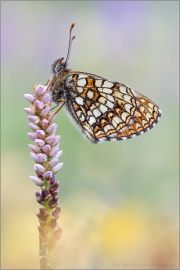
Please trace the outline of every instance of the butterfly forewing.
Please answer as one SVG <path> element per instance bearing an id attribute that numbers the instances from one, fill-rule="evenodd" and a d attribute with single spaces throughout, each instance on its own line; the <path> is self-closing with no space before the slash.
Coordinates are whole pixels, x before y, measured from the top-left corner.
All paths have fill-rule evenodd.
<path id="1" fill-rule="evenodd" d="M 123 84 L 105 79 L 99 76 L 90 73 L 70 71 L 64 81 L 64 83 L 66 90 L 66 108 L 69 114 L 80 129 L 86 136 L 89 139 L 94 143 L 98 143 L 103 141 L 120 140 L 129 139 L 144 133 L 154 126 L 159 120 L 161 113 L 160 109 L 151 100 L 127 86 Z"/>

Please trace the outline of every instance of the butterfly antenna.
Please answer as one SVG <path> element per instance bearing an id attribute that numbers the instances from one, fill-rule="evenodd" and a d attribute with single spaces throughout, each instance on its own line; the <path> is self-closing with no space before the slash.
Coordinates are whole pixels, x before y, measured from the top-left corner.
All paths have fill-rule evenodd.
<path id="1" fill-rule="evenodd" d="M 71 50 L 72 44 L 73 39 L 74 41 L 75 36 L 72 36 L 71 38 L 71 33 L 74 26 L 75 26 L 75 22 L 74 24 L 73 22 L 70 28 L 69 43 L 68 49 L 68 53 L 66 58 L 65 65 L 66 66 L 70 57 Z"/>

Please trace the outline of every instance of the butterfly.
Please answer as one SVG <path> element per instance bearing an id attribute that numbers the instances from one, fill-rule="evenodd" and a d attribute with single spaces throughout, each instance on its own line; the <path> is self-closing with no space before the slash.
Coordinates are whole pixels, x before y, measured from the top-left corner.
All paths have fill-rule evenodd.
<path id="1" fill-rule="evenodd" d="M 70 55 L 73 40 L 76 37 L 70 35 L 75 24 L 73 23 L 70 28 L 68 52 L 65 62 L 63 57 L 55 61 L 52 65 L 53 78 L 51 81 L 50 91 L 52 96 L 52 101 L 61 106 L 58 111 L 64 106 L 68 114 L 79 129 L 91 142 L 96 144 L 105 141 L 113 141 L 130 139 L 140 135 L 148 131 L 156 125 L 161 116 L 161 111 L 157 105 L 151 100 L 145 96 L 135 91 L 127 85 L 115 81 L 109 80 L 97 75 L 85 72 L 73 71 L 67 68 L 67 66 Z"/>

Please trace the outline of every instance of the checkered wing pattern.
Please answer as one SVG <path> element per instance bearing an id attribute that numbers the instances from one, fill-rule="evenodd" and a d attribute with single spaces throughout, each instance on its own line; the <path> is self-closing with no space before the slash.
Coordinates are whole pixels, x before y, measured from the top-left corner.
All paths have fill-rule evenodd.
<path id="1" fill-rule="evenodd" d="M 80 129 L 86 136 L 90 140 L 94 143 L 99 143 L 104 141 L 123 140 L 132 138 L 142 134 L 151 129 L 157 123 L 161 116 L 161 112 L 157 105 L 148 98 L 125 85 L 120 83 L 108 80 L 93 74 L 70 71 L 64 81 L 64 86 L 66 90 L 66 102 L 65 106 L 69 114 Z"/>

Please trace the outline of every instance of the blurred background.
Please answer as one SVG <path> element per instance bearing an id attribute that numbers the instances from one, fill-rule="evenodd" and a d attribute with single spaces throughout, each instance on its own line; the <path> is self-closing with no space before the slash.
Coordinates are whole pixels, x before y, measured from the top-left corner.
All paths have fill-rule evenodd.
<path id="1" fill-rule="evenodd" d="M 72 22 L 76 23 L 73 33 L 76 37 L 73 43 L 69 66 L 74 70 L 90 72 L 128 85 L 152 99 L 162 109 L 162 119 L 154 129 L 144 135 L 128 141 L 108 142 L 97 145 L 93 145 L 83 138 L 76 128 L 71 123 L 63 110 L 57 115 L 58 132 L 61 136 L 61 149 L 63 153 L 60 160 L 65 164 L 57 176 L 61 186 L 60 193 L 60 203 L 63 209 L 59 221 L 62 228 L 60 269 L 178 269 L 178 170 L 179 158 L 178 154 L 179 120 L 178 112 L 179 42 L 179 1 L 2 1 L 1 6 L 1 80 L 2 92 L 1 96 L 2 160 L 1 212 L 2 216 L 1 237 L 2 256 L 1 269 L 38 269 L 38 221 L 34 213 L 39 210 L 34 193 L 38 188 L 30 181 L 29 176 L 35 174 L 33 168 L 34 162 L 30 159 L 28 144 L 33 142 L 26 136 L 29 131 L 27 116 L 22 110 L 29 105 L 23 97 L 25 93 L 33 93 L 33 83 L 45 84 L 50 76 L 51 65 L 56 58 L 66 57 L 68 45 L 69 29 Z"/>

